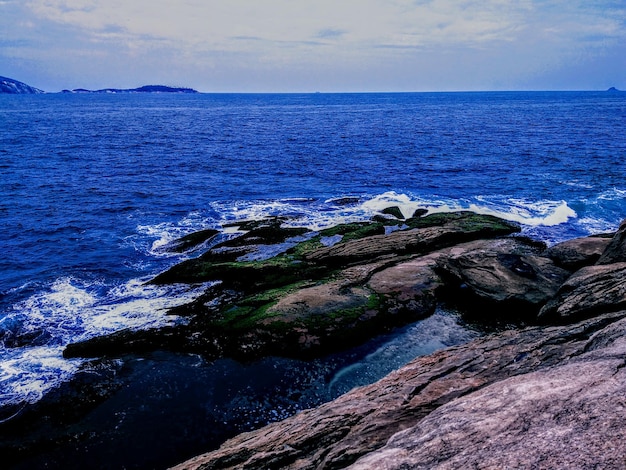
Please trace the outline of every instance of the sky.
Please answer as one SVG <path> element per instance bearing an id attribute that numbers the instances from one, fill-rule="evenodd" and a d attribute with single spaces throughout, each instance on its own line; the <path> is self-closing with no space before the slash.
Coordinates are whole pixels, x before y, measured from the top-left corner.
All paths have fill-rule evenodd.
<path id="1" fill-rule="evenodd" d="M 132 88 L 149 84 L 191 87 L 204 92 L 353 92 L 523 90 L 603 90 L 613 86 L 626 90 L 626 0 L 617 0 L 291 0 L 0 0 L 0 76 L 10 77 L 47 91 L 80 88 Z"/>

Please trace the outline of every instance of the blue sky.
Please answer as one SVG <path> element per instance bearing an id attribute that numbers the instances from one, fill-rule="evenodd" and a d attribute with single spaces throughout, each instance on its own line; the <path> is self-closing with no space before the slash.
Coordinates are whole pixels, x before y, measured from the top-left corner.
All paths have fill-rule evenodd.
<path id="1" fill-rule="evenodd" d="M 626 90 L 626 1 L 537 0 L 219 0 L 0 0 L 0 74 L 48 91 L 70 88 L 135 87 L 150 83 L 192 87 L 205 92 L 286 92 L 511 90 L 599 90 L 614 86 Z"/>

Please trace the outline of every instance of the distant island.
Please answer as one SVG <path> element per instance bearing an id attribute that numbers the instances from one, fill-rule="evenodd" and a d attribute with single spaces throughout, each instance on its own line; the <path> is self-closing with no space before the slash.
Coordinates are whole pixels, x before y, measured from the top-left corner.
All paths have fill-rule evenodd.
<path id="1" fill-rule="evenodd" d="M 192 88 L 182 87 L 173 87 L 162 85 L 146 85 L 137 88 L 129 89 L 123 89 L 109 88 L 97 90 L 90 90 L 81 88 L 72 90 L 64 90 L 60 93 L 74 93 L 78 94 L 85 93 L 115 94 L 130 93 L 200 93 Z M 39 94 L 46 93 L 45 91 L 35 88 L 17 80 L 0 76 L 0 94 Z"/>
<path id="2" fill-rule="evenodd" d="M 9 78 L 0 76 L 0 94 L 40 94 L 44 93 L 44 91 L 30 86 L 22 82 Z"/>
<path id="3" fill-rule="evenodd" d="M 129 89 L 123 89 L 109 88 L 97 90 L 78 89 L 70 90 L 63 90 L 62 93 L 78 93 L 76 94 L 87 93 L 114 94 L 123 93 L 198 93 L 198 91 L 191 88 L 181 87 L 172 87 L 161 85 L 148 85 L 137 88 Z"/>

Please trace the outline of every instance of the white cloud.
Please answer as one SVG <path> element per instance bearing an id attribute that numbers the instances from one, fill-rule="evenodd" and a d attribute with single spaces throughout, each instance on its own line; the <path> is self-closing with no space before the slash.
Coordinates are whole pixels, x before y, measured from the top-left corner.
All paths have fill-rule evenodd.
<path id="1" fill-rule="evenodd" d="M 548 12 L 530 0 L 519 2 L 500 0 L 474 1 L 437 0 L 417 2 L 409 0 L 300 0 L 269 0 L 265 1 L 243 0 L 174 1 L 170 0 L 110 0 L 106 2 L 91 0 L 30 0 L 27 4 L 38 17 L 77 27 L 101 37 L 112 27 L 137 36 L 167 38 L 185 47 L 199 47 L 224 50 L 239 50 L 245 47 L 238 38 L 256 38 L 277 44 L 323 42 L 332 40 L 343 47 L 360 48 L 384 45 L 395 47 L 436 47 L 462 44 L 469 47 L 496 41 L 513 41 L 522 39 L 524 32 L 535 32 L 542 27 L 545 35 L 565 35 L 582 33 L 614 36 L 623 34 L 623 19 L 612 17 L 602 10 L 591 10 L 573 2 L 562 2 Z M 319 32 L 340 31 L 334 38 Z M 110 34 L 109 38 L 114 41 L 117 36 Z"/>
<path id="2" fill-rule="evenodd" d="M 345 82 L 363 82 L 365 73 L 380 78 L 375 86 L 389 76 L 411 74 L 426 77 L 426 68 L 431 67 L 429 83 L 442 83 L 431 77 L 459 73 L 480 88 L 488 72 L 501 74 L 502 86 L 514 86 L 514 77 L 526 77 L 580 57 L 581 49 L 588 55 L 601 54 L 613 45 L 624 41 L 626 12 L 620 1 L 559 0 L 550 2 L 534 0 L 265 0 L 28 0 L 20 6 L 24 22 L 36 23 L 41 48 L 70 49 L 85 59 L 92 52 L 99 62 L 108 50 L 111 64 L 124 64 L 124 55 L 138 70 L 144 60 L 147 69 L 160 63 L 172 72 L 211 76 L 226 83 L 245 82 L 244 75 L 253 74 L 279 86 L 282 79 L 290 87 L 305 77 L 317 76 L 331 84 L 333 76 Z M 37 34 L 15 29 L 13 35 Z M 0 8 L 18 8 L 7 4 L 0 0 Z M 473 65 L 481 63 L 484 71 Z"/>

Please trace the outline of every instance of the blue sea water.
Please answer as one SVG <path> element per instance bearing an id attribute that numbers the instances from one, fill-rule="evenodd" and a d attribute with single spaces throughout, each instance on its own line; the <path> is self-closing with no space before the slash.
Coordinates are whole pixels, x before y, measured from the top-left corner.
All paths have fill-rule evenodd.
<path id="1" fill-rule="evenodd" d="M 166 315 L 166 309 L 196 297 L 202 289 L 145 286 L 144 281 L 193 253 L 174 254 L 164 249 L 171 240 L 200 228 L 219 228 L 228 221 L 276 215 L 292 216 L 291 224 L 317 228 L 345 221 L 367 219 L 387 206 L 399 205 L 407 216 L 420 206 L 432 212 L 469 209 L 521 222 L 526 233 L 552 244 L 567 238 L 614 230 L 626 215 L 626 94 L 601 92 L 496 92 L 482 93 L 315 94 L 83 95 L 64 94 L 0 96 L 0 373 L 0 404 L 37 401 L 48 389 L 71 376 L 81 362 L 62 360 L 61 351 L 67 343 L 128 327 L 139 328 L 179 321 Z"/>

